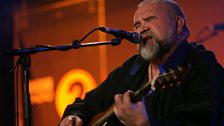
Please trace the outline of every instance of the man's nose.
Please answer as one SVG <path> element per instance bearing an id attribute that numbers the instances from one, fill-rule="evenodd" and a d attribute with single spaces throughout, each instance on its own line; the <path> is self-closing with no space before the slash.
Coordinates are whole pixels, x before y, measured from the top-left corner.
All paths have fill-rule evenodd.
<path id="1" fill-rule="evenodd" d="M 144 27 L 146 26 L 142 27 L 141 28 L 139 31 L 139 32 L 142 38 L 143 36 L 143 38 L 148 35 L 147 34 L 150 30 L 150 28 L 148 27 Z"/>
<path id="2" fill-rule="evenodd" d="M 143 24 L 140 28 L 139 32 L 140 34 L 144 34 L 146 32 L 150 30 L 150 28 L 144 25 Z"/>

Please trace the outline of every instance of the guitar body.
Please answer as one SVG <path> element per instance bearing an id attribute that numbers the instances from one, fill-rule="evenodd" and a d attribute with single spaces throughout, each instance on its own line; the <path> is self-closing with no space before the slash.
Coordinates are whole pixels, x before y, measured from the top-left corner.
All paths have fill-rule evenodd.
<path id="1" fill-rule="evenodd" d="M 114 116 L 111 116 L 108 120 L 104 122 L 105 121 L 101 122 L 97 121 L 99 120 L 93 120 L 95 119 L 91 120 L 95 122 L 90 122 L 88 126 L 124 126 L 126 125 L 122 124 L 116 116 L 117 115 L 112 115 Z"/>
<path id="2" fill-rule="evenodd" d="M 98 114 L 95 116 L 93 118 L 89 124 L 87 125 L 90 126 L 124 126 L 118 119 L 114 113 L 113 109 L 114 105 L 114 103 L 110 108 L 103 112 Z"/>

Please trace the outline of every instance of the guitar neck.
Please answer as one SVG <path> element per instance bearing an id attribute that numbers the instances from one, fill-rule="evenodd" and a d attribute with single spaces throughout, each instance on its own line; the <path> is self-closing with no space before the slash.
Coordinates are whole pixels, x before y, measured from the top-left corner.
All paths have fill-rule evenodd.
<path id="1" fill-rule="evenodd" d="M 113 108 L 110 108 L 103 116 L 99 117 L 98 121 L 96 118 L 95 123 L 93 119 L 93 123 L 91 120 L 90 126 L 106 126 L 108 120 L 112 118 L 114 115 L 115 117 L 115 114 Z"/>
<path id="2" fill-rule="evenodd" d="M 146 96 L 151 89 L 151 83 L 149 82 L 145 84 L 144 87 L 134 92 L 134 94 L 131 98 L 131 102 L 134 103 L 138 102 L 139 101 L 145 96 Z"/>

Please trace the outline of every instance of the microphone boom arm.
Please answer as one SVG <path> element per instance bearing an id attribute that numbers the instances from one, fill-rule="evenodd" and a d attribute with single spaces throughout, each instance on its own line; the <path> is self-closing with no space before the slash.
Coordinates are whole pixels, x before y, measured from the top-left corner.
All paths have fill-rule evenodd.
<path id="1" fill-rule="evenodd" d="M 106 41 L 96 42 L 85 43 L 81 44 L 78 40 L 74 40 L 72 44 L 58 46 L 42 45 L 28 48 L 22 49 L 19 48 L 17 49 L 6 51 L 0 51 L 0 56 L 17 56 L 25 54 L 35 54 L 39 52 L 48 51 L 58 50 L 61 51 L 66 51 L 72 49 L 77 49 L 81 47 L 98 46 L 102 45 L 106 45 L 110 44 L 114 46 L 119 45 L 121 42 L 121 38 L 115 38 L 110 41 Z"/>

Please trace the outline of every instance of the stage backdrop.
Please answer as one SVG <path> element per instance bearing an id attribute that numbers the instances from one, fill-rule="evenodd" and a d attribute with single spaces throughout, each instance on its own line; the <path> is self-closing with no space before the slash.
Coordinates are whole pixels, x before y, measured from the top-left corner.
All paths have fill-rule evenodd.
<path id="1" fill-rule="evenodd" d="M 137 53 L 136 46 L 125 40 L 123 40 L 121 45 L 117 46 L 107 45 L 109 46 L 88 47 L 63 51 L 57 51 L 43 52 L 32 55 L 30 90 L 32 106 L 32 118 L 34 126 L 46 126 L 57 125 L 67 104 L 72 103 L 76 97 L 84 97 L 85 92 L 89 91 L 100 84 L 112 69 L 122 64 L 122 62 L 132 55 Z M 91 30 L 99 26 L 104 26 L 126 30 L 132 30 L 132 17 L 137 4 L 142 0 L 64 0 L 66 1 L 53 2 L 50 4 L 24 9 L 15 13 L 15 47 L 27 48 L 39 45 L 50 45 L 54 46 L 71 44 L 73 40 L 79 40 Z M 212 0 L 189 0 L 187 1 L 179 0 L 187 16 L 187 21 L 189 25 L 191 32 L 190 40 L 198 40 L 204 38 L 212 32 L 214 32 L 206 27 L 218 23 L 224 23 L 224 17 L 222 16 L 222 6 L 224 3 L 222 0 L 216 0 L 216 3 Z M 215 52 L 220 63 L 224 66 L 224 53 L 223 49 L 224 35 L 223 31 L 217 31 L 217 35 L 203 41 L 205 46 L 209 49 Z M 96 31 L 83 41 L 83 43 L 111 40 L 113 36 Z M 20 111 L 20 122 L 22 119 L 22 111 Z"/>

